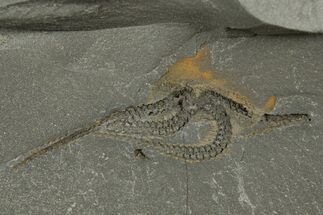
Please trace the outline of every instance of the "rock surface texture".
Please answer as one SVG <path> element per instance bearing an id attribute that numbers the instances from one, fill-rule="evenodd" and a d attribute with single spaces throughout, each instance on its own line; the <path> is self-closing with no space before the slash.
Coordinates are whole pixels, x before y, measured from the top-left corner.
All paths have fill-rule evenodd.
<path id="1" fill-rule="evenodd" d="M 108 138 L 103 136 L 89 135 L 42 155 L 17 170 L 0 171 L 0 214 L 249 214 L 323 214 L 323 58 L 323 35 L 308 32 L 322 32 L 322 1 L 280 1 L 265 2 L 249 0 L 215 1 L 185 1 L 181 0 L 167 1 L 95 1 L 45 0 L 37 1 L 8 0 L 0 2 L 0 165 L 71 130 L 85 126 L 117 109 L 148 103 L 170 93 L 167 83 L 173 86 L 181 80 L 195 86 L 219 87 L 224 85 L 249 98 L 259 108 L 273 95 L 277 99 L 270 114 L 308 113 L 312 121 L 294 126 L 277 128 L 258 136 L 234 139 L 223 155 L 216 159 L 193 163 L 172 159 L 151 149 L 143 150 L 148 159 L 137 158 L 133 153 L 137 146 L 136 141 Z M 193 144 L 204 137 L 211 125 L 193 118 L 189 125 L 182 129 L 173 140 L 185 144 Z M 207 47 L 207 53 L 202 60 L 201 73 L 197 73 L 195 64 L 199 51 Z M 232 121 L 233 134 L 239 127 Z"/>

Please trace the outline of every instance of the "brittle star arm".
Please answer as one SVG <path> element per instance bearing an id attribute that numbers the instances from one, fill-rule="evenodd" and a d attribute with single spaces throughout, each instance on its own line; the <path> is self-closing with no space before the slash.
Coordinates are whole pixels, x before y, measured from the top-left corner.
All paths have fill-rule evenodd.
<path id="1" fill-rule="evenodd" d="M 180 130 L 189 122 L 191 115 L 185 111 L 180 110 L 175 114 L 168 118 L 150 120 L 139 120 L 134 122 L 122 121 L 117 122 L 112 124 L 108 124 L 100 127 L 102 128 L 95 133 L 102 133 L 109 134 L 105 131 L 119 133 L 121 137 L 123 134 L 129 134 L 129 133 L 145 135 L 152 135 L 163 136 L 170 135 Z"/>
<path id="2" fill-rule="evenodd" d="M 189 112 L 189 110 L 187 110 L 191 115 L 195 114 L 200 111 L 203 111 L 211 115 L 213 119 L 217 124 L 217 131 L 213 140 L 213 141 L 206 144 L 168 144 L 161 140 L 151 139 L 141 139 L 142 143 L 157 149 L 160 153 L 165 154 L 177 159 L 183 159 L 191 161 L 196 161 L 214 158 L 224 150 L 231 139 L 232 129 L 229 115 L 227 113 L 223 105 L 228 106 L 238 112 L 247 116 L 250 115 L 244 107 L 240 104 L 226 98 L 218 94 L 213 91 L 203 93 L 194 101 L 188 101 L 192 103 L 191 106 L 199 106 L 193 112 Z M 136 139 L 138 135 L 129 134 L 124 135 Z M 108 131 L 101 131 L 101 134 L 105 132 L 108 136 L 112 134 Z M 116 133 L 115 133 L 115 135 L 121 135 Z M 223 99 L 228 99 L 224 101 Z"/>
<path id="3" fill-rule="evenodd" d="M 258 123 L 255 124 L 250 128 L 245 129 L 240 136 L 240 138 L 247 139 L 258 135 L 262 135 L 271 132 L 273 129 L 281 127 L 286 127 L 293 126 L 297 124 L 302 124 L 300 123 L 311 121 L 311 117 L 307 114 L 301 113 L 294 113 L 292 114 L 283 114 L 279 115 L 275 114 L 264 114 L 261 118 Z"/>
<path id="4" fill-rule="evenodd" d="M 136 108 L 131 107 L 126 109 L 123 111 L 117 111 L 97 121 L 89 126 L 85 128 L 78 129 L 72 132 L 70 132 L 58 138 L 24 153 L 11 160 L 4 163 L 0 164 L 0 172 L 9 169 L 14 169 L 20 166 L 24 165 L 28 163 L 34 159 L 48 152 L 48 151 L 58 147 L 72 142 L 75 140 L 92 133 L 97 130 L 102 128 L 102 126 L 106 126 L 109 124 L 113 124 L 121 118 L 130 116 L 133 117 L 137 114 L 143 114 L 154 115 L 159 114 L 170 109 L 170 107 L 174 105 L 174 102 L 178 102 L 175 98 L 186 97 L 189 90 L 187 89 L 181 89 L 183 90 L 173 92 L 167 97 L 154 103 L 145 105 L 146 104 L 141 105 Z M 136 114 L 132 114 L 132 110 L 134 110 Z M 186 123 L 181 123 L 183 127 Z M 172 120 L 176 120 L 175 116 Z M 185 118 L 181 117 L 186 120 Z"/>
<path id="5" fill-rule="evenodd" d="M 231 139 L 232 129 L 229 115 L 226 112 L 225 108 L 219 104 L 215 106 L 211 106 L 211 109 L 204 108 L 204 107 L 200 109 L 211 115 L 213 119 L 217 124 L 217 132 L 212 142 L 205 144 L 167 144 L 160 141 L 155 141 L 154 145 L 155 145 L 158 150 L 162 153 L 178 159 L 182 159 L 190 161 L 198 161 L 213 158 L 222 153 L 222 152 L 227 146 L 230 142 Z"/>
<path id="6" fill-rule="evenodd" d="M 222 105 L 227 108 L 231 110 L 249 118 L 252 118 L 253 114 L 250 110 L 242 104 L 231 99 L 213 90 L 205 90 L 200 96 L 199 102 L 202 103 L 210 104 L 212 103 L 214 105 L 219 104 L 217 105 Z"/>
<path id="7" fill-rule="evenodd" d="M 186 125 L 189 120 L 190 116 L 187 111 L 183 111 L 187 102 L 192 99 L 192 93 L 191 89 L 187 88 L 180 89 L 182 90 L 175 91 L 165 98 L 154 103 L 153 104 L 134 106 L 129 107 L 124 110 L 116 112 L 114 115 L 115 121 L 113 122 L 109 122 L 101 126 L 101 133 L 106 133 L 105 130 L 122 134 L 127 133 L 137 133 L 151 135 L 168 135 L 172 134 L 176 132 Z"/>
<path id="8" fill-rule="evenodd" d="M 134 123 L 134 124 L 139 121 L 146 117 L 150 117 L 158 115 L 172 111 L 175 109 L 180 108 L 180 102 L 190 99 L 190 98 L 192 94 L 192 89 L 187 87 L 174 91 L 164 98 L 153 103 L 149 104 L 144 104 L 136 106 L 130 106 L 125 109 L 120 111 L 116 111 L 114 114 L 114 118 L 118 119 L 119 120 L 126 120 L 130 123 Z"/>
<path id="9" fill-rule="evenodd" d="M 85 128 L 75 130 L 75 131 L 66 134 L 43 145 L 37 147 L 20 155 L 15 158 L 0 165 L 0 172 L 9 169 L 15 169 L 28 163 L 34 159 L 48 152 L 48 151 L 74 141 L 75 140 L 87 135 L 91 133 L 102 123 L 101 121 L 97 121 L 97 122 Z"/>
<path id="10" fill-rule="evenodd" d="M 151 147 L 156 150 L 160 153 L 171 157 L 177 159 L 181 159 L 189 161 L 199 161 L 214 158 L 224 150 L 227 146 L 230 141 L 231 137 L 231 127 L 230 118 L 227 114 L 223 106 L 219 105 L 211 106 L 211 109 L 207 108 L 203 108 L 196 110 L 196 113 L 200 111 L 204 111 L 212 116 L 217 125 L 217 130 L 215 135 L 212 141 L 205 144 L 172 144 L 166 143 L 164 139 L 159 138 L 157 139 L 149 136 L 143 137 L 138 137 L 138 135 L 132 134 L 126 134 L 122 137 L 127 139 L 135 142 L 140 143 L 146 147 Z M 121 134 L 106 131 L 108 136 L 115 135 L 119 135 Z"/>

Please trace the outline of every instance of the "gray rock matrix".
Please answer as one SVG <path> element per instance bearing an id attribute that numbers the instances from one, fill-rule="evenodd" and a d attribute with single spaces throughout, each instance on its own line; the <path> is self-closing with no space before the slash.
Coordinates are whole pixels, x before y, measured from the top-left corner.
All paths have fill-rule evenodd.
<path id="1" fill-rule="evenodd" d="M 98 0 L 2 0 L 0 6 L 0 166 L 6 171 L 0 171 L 0 214 L 237 214 L 323 214 L 323 109 L 323 36 L 323 0 L 272 1 L 258 0 L 166 0 L 122 0 L 118 1 Z M 195 54 L 202 47 L 208 47 L 210 67 L 221 77 L 231 81 L 233 86 L 261 106 L 267 97 L 274 95 L 278 98 L 276 108 L 263 116 L 263 121 L 278 121 L 287 116 L 312 120 L 293 126 L 281 126 L 261 135 L 234 139 L 229 136 L 235 131 L 231 112 L 247 119 L 253 117 L 252 113 L 238 104 L 221 97 L 221 105 L 210 102 L 216 92 L 206 92 L 206 97 L 190 94 L 194 99 L 183 100 L 192 103 L 184 105 L 160 98 L 151 106 L 146 100 L 155 84 L 176 61 Z M 112 138 L 101 135 L 87 135 L 77 138 L 70 143 L 41 154 L 16 170 L 6 170 L 8 162 L 59 137 L 63 137 L 65 133 L 81 128 L 118 110 L 123 110 L 127 120 L 120 120 L 108 128 L 118 136 L 125 137 L 129 130 L 124 127 L 130 125 L 132 133 L 144 137 L 151 135 L 158 137 L 154 144 L 161 147 L 149 147 L 135 156 L 133 151 L 144 145 L 133 136 L 122 138 Z M 208 117 L 206 122 L 213 121 L 218 125 L 211 145 L 189 148 L 202 139 L 208 129 L 203 120 L 191 120 L 201 112 Z M 157 116 L 170 110 L 174 112 L 164 121 L 142 121 L 137 118 Z M 174 135 L 170 140 L 182 144 L 176 148 L 158 140 Z M 163 94 L 168 95 L 175 91 L 170 90 Z M 204 160 L 192 163 L 188 160 Z M 172 155 L 163 156 L 159 152 Z M 217 159 L 207 159 L 214 155 Z"/>

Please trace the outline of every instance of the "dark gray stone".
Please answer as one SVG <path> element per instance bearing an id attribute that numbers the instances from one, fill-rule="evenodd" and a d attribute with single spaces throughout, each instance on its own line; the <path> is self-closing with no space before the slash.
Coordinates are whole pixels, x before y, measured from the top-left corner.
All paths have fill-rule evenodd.
<path id="1" fill-rule="evenodd" d="M 0 156 L 2 161 L 12 158 L 15 153 L 29 149 L 36 143 L 44 142 L 57 133 L 80 127 L 86 121 L 90 122 L 114 108 L 119 108 L 138 102 L 145 102 L 145 95 L 153 77 L 158 75 L 152 70 L 159 61 L 161 57 L 169 54 L 184 41 L 188 39 L 195 33 L 195 29 L 183 24 L 167 24 L 145 27 L 117 29 L 107 31 L 59 33 L 1 33 L 1 68 L 2 72 L 1 85 L 1 105 L 2 113 L 7 113 L 2 118 L 0 127 L 3 132 Z M 39 126 L 45 129 L 41 131 L 35 128 Z M 28 133 L 31 139 L 26 139 Z M 19 145 L 23 141 L 23 146 Z"/>
<path id="2" fill-rule="evenodd" d="M 185 24 L 162 24 L 151 26 L 94 31 L 90 32 L 24 33 L 1 32 L 0 54 L 2 74 L 0 88 L 1 93 L 0 152 L 1 163 L 11 159 L 22 153 L 46 142 L 69 130 L 80 127 L 105 115 L 114 109 L 145 102 L 148 88 L 160 75 L 154 69 L 162 57 L 170 54 L 195 33 L 195 29 Z M 168 213 L 176 211 L 180 214 L 185 212 L 186 192 L 185 167 L 180 163 L 173 160 L 164 159 L 151 162 L 136 160 L 133 155 L 134 146 L 128 143 L 90 136 L 78 141 L 74 144 L 51 152 L 35 160 L 25 169 L 13 173 L 0 172 L 0 207 L 3 214 L 98 214 L 136 214 L 150 212 L 160 214 L 160 207 L 164 208 L 163 212 Z"/>
<path id="3" fill-rule="evenodd" d="M 150 160 L 136 160 L 133 155 L 134 147 L 131 143 L 91 136 L 80 139 L 74 143 L 48 153 L 16 172 L 0 172 L 0 207 L 4 214 L 57 214 L 250 214 L 322 214 L 322 197 L 323 148 L 322 141 L 323 122 L 322 117 L 323 93 L 322 78 L 322 36 L 262 36 L 229 38 L 219 37 L 220 32 L 195 34 L 195 30 L 186 25 L 153 25 L 142 27 L 104 30 L 88 32 L 16 33 L 2 32 L 0 50 L 1 88 L 0 157 L 2 163 L 69 130 L 82 126 L 106 114 L 112 109 L 145 102 L 147 93 L 152 84 L 166 71 L 168 66 L 184 56 L 194 54 L 202 44 L 206 44 L 211 52 L 212 67 L 223 77 L 232 81 L 233 87 L 239 89 L 260 105 L 270 95 L 279 96 L 278 105 L 273 113 L 300 112 L 310 113 L 313 120 L 309 125 L 280 129 L 252 139 L 235 141 L 228 152 L 220 159 L 194 164 L 188 164 L 147 151 Z M 182 140 L 191 140 L 199 132 L 189 129 L 182 132 Z"/>
<path id="4" fill-rule="evenodd" d="M 9 160 L 66 132 L 86 125 L 118 108 L 147 102 L 147 94 L 154 82 L 159 79 L 176 60 L 196 53 L 199 48 L 206 45 L 210 51 L 211 66 L 220 77 L 231 81 L 231 86 L 251 98 L 260 106 L 268 96 L 274 95 L 278 96 L 278 104 L 273 113 L 310 113 L 312 120 L 309 124 L 275 130 L 270 133 L 247 140 L 235 140 L 223 158 L 194 164 L 189 164 L 162 156 L 152 150 L 144 150 L 149 159 L 141 160 L 134 158 L 133 151 L 136 147 L 132 142 L 120 141 L 90 135 L 80 139 L 71 144 L 49 152 L 15 172 L 0 171 L 0 214 L 230 214 L 323 214 L 323 165 L 323 122 L 322 118 L 323 92 L 323 37 L 319 35 L 299 34 L 298 30 L 310 32 L 322 32 L 321 1 L 293 1 L 292 5 L 279 1 L 262 2 L 250 0 L 221 1 L 217 0 L 127 1 L 19 0 L 8 0 L 0 2 L 0 28 L 20 30 L 94 30 L 73 32 L 21 32 L 0 30 L 0 166 Z M 197 122 L 181 131 L 174 140 L 193 143 L 206 129 L 203 123 Z M 138 25 L 170 22 L 174 24 Z M 200 33 L 201 29 L 212 29 L 212 31 Z"/>
<path id="5" fill-rule="evenodd" d="M 233 87 L 253 99 L 260 106 L 268 96 L 274 95 L 278 96 L 278 104 L 273 113 L 309 113 L 313 120 L 309 125 L 274 130 L 273 132 L 247 140 L 239 140 L 234 143 L 225 157 L 215 161 L 205 162 L 188 166 L 188 214 L 321 214 L 323 209 L 322 196 L 323 149 L 322 140 L 323 131 L 322 108 L 323 102 L 321 98 L 323 93 L 322 74 L 323 63 L 322 62 L 323 52 L 321 48 L 323 44 L 322 36 L 262 36 L 230 38 L 218 38 L 218 34 L 210 36 L 206 33 L 201 33 L 182 47 L 181 51 L 171 56 L 159 67 L 161 72 L 185 53 L 189 55 L 194 54 L 200 45 L 206 43 L 210 50 L 213 69 L 218 72 L 219 77 L 230 80 Z"/>
<path id="6" fill-rule="evenodd" d="M 323 56 L 321 48 L 323 44 L 322 36 L 290 36 L 288 37 L 262 37 L 221 39 L 209 44 L 211 50 L 213 65 L 222 77 L 232 80 L 235 88 L 240 89 L 253 99 L 259 104 L 267 97 L 275 94 L 278 98 L 278 104 L 273 113 L 307 112 L 311 114 L 313 121 L 308 125 L 277 130 L 271 133 L 244 141 L 244 139 L 233 144 L 226 157 L 213 163 L 212 162 L 189 166 L 189 203 L 193 215 L 207 210 L 209 214 L 321 214 L 323 207 L 321 196 L 323 192 L 322 179 L 323 146 L 322 141 L 323 132 L 322 109 L 323 102 L 321 98 L 323 93 L 322 72 L 323 65 L 321 60 Z"/>

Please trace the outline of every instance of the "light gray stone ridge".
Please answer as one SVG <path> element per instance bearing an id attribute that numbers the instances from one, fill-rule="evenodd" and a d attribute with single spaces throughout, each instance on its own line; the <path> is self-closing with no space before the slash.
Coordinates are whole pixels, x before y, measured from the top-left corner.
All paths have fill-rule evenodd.
<path id="1" fill-rule="evenodd" d="M 294 1 L 286 0 L 239 0 L 243 8 L 256 18 L 262 22 L 269 24 L 296 30 L 311 32 L 323 32 L 323 0 L 292 0 Z"/>

